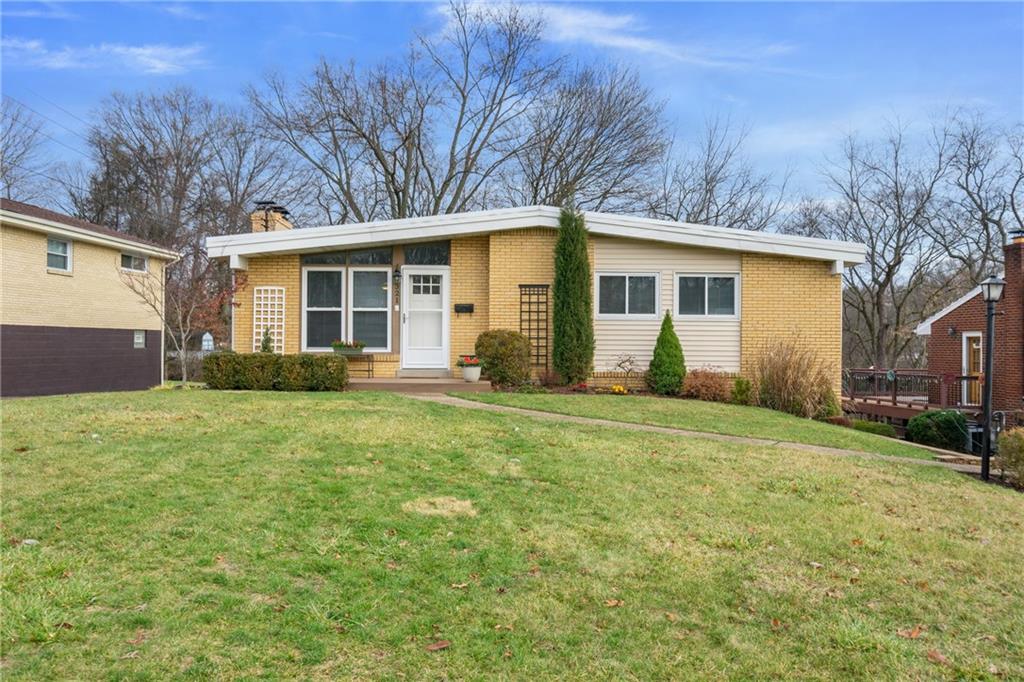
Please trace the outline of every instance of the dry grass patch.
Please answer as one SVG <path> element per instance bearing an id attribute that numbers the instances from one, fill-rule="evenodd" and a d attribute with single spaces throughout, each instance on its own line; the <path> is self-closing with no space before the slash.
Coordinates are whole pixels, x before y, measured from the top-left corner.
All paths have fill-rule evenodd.
<path id="1" fill-rule="evenodd" d="M 428 516 L 436 516 L 449 517 L 466 516 L 473 517 L 478 514 L 470 500 L 462 500 L 449 496 L 441 496 L 442 497 L 421 498 L 404 503 L 401 508 L 407 512 L 420 514 Z"/>

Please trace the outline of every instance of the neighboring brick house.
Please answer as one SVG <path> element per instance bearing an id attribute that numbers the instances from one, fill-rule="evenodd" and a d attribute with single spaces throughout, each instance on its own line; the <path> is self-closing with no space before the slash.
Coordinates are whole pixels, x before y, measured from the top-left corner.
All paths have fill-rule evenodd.
<path id="1" fill-rule="evenodd" d="M 122 280 L 124 272 L 137 277 L 151 277 L 162 287 L 165 265 L 178 255 L 156 245 L 87 222 L 24 203 L 3 199 L 0 206 L 0 396 L 20 396 L 148 388 L 162 381 L 163 326 L 159 315 L 145 304 Z"/>
<path id="2" fill-rule="evenodd" d="M 1024 232 L 1016 232 L 1004 249 L 1005 272 L 1003 276 L 1006 282 L 1002 299 L 996 304 L 993 391 L 993 409 L 1001 411 L 1018 411 L 1024 409 Z M 986 303 L 982 300 L 980 286 L 976 288 L 923 322 L 915 329 L 918 335 L 927 336 L 927 367 L 932 372 L 948 377 L 983 375 L 986 320 Z M 964 382 L 959 400 L 952 401 L 965 407 L 980 406 L 982 381 Z"/>
<path id="3" fill-rule="evenodd" d="M 477 336 L 487 329 L 510 328 L 531 336 L 537 374 L 550 367 L 552 287 L 559 209 L 539 206 L 293 230 L 284 209 L 267 205 L 253 215 L 253 233 L 208 238 L 209 256 L 229 259 L 238 283 L 232 327 L 232 348 L 243 353 L 255 351 L 268 330 L 277 353 L 329 352 L 332 340 L 360 340 L 374 357 L 375 376 L 457 377 L 456 359 L 473 351 Z M 841 271 L 864 261 L 865 247 L 859 244 L 588 212 L 589 252 L 594 275 L 595 381 L 621 377 L 616 366 L 624 356 L 633 356 L 640 371 L 649 363 L 663 314 L 671 310 L 689 367 L 713 367 L 730 373 L 748 372 L 758 354 L 771 339 L 790 338 L 815 350 L 834 367 L 837 391 L 841 372 Z M 353 369 L 365 368 L 361 359 L 354 360 Z"/>

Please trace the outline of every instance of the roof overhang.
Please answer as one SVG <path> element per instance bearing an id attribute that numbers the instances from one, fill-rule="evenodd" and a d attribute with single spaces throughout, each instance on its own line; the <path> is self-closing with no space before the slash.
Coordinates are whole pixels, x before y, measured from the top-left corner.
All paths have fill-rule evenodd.
<path id="1" fill-rule="evenodd" d="M 206 241 L 208 256 L 215 258 L 230 258 L 232 268 L 245 269 L 247 257 L 264 255 L 298 253 L 434 240 L 534 227 L 558 228 L 560 209 L 548 206 L 525 207 L 353 224 L 328 226 L 263 233 L 253 233 L 208 237 Z M 866 249 L 863 244 L 667 221 L 587 211 L 584 215 L 588 230 L 596 235 L 656 241 L 669 244 L 796 257 L 831 262 L 833 274 L 844 268 L 864 262 Z"/>
<path id="2" fill-rule="evenodd" d="M 0 209 L 0 222 L 19 228 L 67 238 L 76 241 L 96 244 L 170 261 L 180 259 L 180 254 L 174 251 L 144 244 L 128 239 L 105 235 L 89 230 L 58 222 L 26 215 L 5 209 Z"/>

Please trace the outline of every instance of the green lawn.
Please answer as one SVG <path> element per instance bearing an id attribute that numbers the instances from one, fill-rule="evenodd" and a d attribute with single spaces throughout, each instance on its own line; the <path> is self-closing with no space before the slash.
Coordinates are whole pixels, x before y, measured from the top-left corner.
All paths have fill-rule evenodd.
<path id="1" fill-rule="evenodd" d="M 533 678 L 658 679 L 799 677 L 817 679 L 1024 678 L 1024 495 L 941 469 L 556 423 L 423 403 L 388 394 L 354 393 L 333 395 L 154 391 L 5 401 L 2 405 L 2 675 L 4 679 L 335 678 L 439 679 Z"/>
<path id="2" fill-rule="evenodd" d="M 648 396 L 628 396 L 577 394 L 537 394 L 496 392 L 492 393 L 455 393 L 458 397 L 483 402 L 571 415 L 732 435 L 770 439 L 848 449 L 897 456 L 932 459 L 933 453 L 906 442 L 812 420 L 800 418 L 773 410 L 694 400 L 667 399 Z"/>

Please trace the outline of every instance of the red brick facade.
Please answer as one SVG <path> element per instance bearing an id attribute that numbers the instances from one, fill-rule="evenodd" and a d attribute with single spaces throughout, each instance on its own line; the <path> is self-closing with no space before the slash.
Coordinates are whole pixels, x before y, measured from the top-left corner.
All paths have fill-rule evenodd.
<path id="1" fill-rule="evenodd" d="M 995 410 L 1024 410 L 1024 238 L 1018 238 L 1005 247 L 1005 273 L 1006 287 L 1001 301 L 996 305 L 993 404 Z M 984 335 L 986 328 L 986 305 L 979 294 L 932 322 L 927 345 L 928 369 L 938 373 L 960 375 L 963 369 L 963 333 L 980 332 L 984 349 Z"/>

